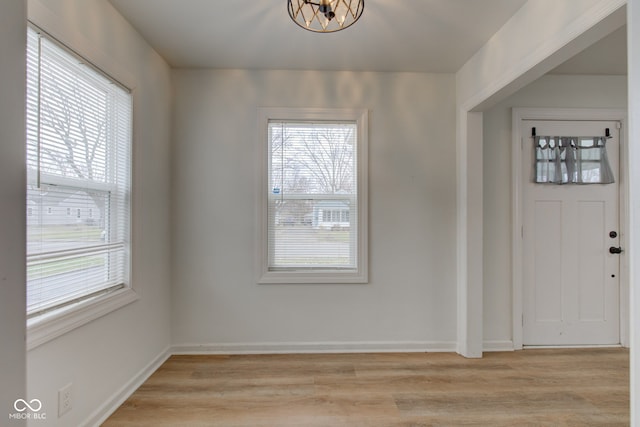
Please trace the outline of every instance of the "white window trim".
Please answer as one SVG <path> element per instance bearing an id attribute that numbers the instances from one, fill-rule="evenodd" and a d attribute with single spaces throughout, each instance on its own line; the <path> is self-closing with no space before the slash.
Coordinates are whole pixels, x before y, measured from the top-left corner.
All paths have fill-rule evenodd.
<path id="1" fill-rule="evenodd" d="M 368 109 L 298 108 L 285 108 L 263 107 L 258 109 L 258 143 L 259 149 L 258 164 L 256 168 L 256 194 L 257 252 L 256 260 L 257 284 L 291 284 L 368 283 Z M 267 188 L 268 170 L 268 124 L 270 120 L 311 120 L 334 121 L 352 121 L 356 123 L 357 131 L 357 182 L 358 188 L 357 231 L 358 239 L 356 243 L 358 256 L 356 270 L 347 272 L 334 270 L 311 271 L 311 270 L 269 271 L 268 236 L 268 220 L 267 216 L 268 200 Z"/>
<path id="2" fill-rule="evenodd" d="M 129 286 L 66 306 L 27 320 L 26 331 L 26 347 L 28 351 L 55 339 L 60 336 L 136 301 L 140 298 L 133 276 L 133 264 L 134 233 L 131 228 L 135 217 L 134 193 L 136 172 L 134 166 L 136 144 L 132 141 L 130 180 L 130 191 L 129 256 L 129 268 L 127 282 Z M 72 51 L 77 53 L 111 78 L 130 90 L 133 97 L 132 123 L 135 123 L 135 107 L 136 79 L 111 56 L 95 48 L 94 44 L 82 34 L 69 27 L 52 15 L 48 11 L 39 1 L 35 0 L 30 6 L 29 15 L 29 22 L 39 30 L 47 33 L 53 38 L 64 44 Z M 64 40 L 74 40 L 73 47 L 65 44 Z M 131 135 L 134 141 L 136 133 L 134 128 Z"/>

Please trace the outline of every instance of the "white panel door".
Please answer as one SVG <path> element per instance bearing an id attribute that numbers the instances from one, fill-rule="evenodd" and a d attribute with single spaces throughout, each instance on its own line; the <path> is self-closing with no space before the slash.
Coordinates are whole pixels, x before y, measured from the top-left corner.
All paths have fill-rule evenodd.
<path id="1" fill-rule="evenodd" d="M 523 223 L 523 345 L 602 345 L 619 343 L 619 255 L 610 253 L 610 247 L 619 248 L 619 134 L 618 123 L 613 121 L 532 121 L 526 120 L 522 135 Z M 534 142 L 530 132 L 535 126 L 537 135 L 560 136 L 604 136 L 607 127 L 613 137 L 607 141 L 607 152 L 616 183 L 583 185 L 573 184 L 534 184 L 535 159 Z"/>

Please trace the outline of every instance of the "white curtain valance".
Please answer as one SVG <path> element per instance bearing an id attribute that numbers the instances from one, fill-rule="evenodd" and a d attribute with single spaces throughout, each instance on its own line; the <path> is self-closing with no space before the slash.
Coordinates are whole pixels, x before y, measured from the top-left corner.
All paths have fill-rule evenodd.
<path id="1" fill-rule="evenodd" d="M 601 136 L 591 137 L 534 136 L 535 155 L 535 183 L 565 184 L 569 183 L 580 184 L 608 184 L 614 182 L 614 177 L 607 157 L 606 146 L 607 138 Z"/>

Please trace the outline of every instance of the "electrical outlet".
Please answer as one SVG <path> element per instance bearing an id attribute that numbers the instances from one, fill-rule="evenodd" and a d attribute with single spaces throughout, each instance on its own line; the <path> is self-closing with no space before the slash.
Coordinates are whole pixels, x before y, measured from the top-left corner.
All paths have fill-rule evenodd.
<path id="1" fill-rule="evenodd" d="M 72 409 L 72 383 L 70 383 L 58 390 L 58 416 L 60 417 L 67 412 Z"/>

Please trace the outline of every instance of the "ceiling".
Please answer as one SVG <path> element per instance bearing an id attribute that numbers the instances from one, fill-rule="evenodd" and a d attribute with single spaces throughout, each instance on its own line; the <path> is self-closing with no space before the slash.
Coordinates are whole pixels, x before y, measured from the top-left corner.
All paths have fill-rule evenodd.
<path id="1" fill-rule="evenodd" d="M 579 74 L 602 75 L 627 75 L 627 27 L 624 26 L 595 43 L 590 47 L 571 58 L 550 72 L 550 74 Z"/>
<path id="2" fill-rule="evenodd" d="M 287 0 L 109 0 L 116 8 L 173 67 L 264 69 L 302 69 L 325 70 L 456 72 L 527 0 L 366 0 L 363 15 L 354 26 L 340 32 L 328 34 L 311 33 L 300 28 L 288 18 Z"/>
<path id="3" fill-rule="evenodd" d="M 402 71 L 448 73 L 456 72 L 527 0 L 366 0 L 363 17 L 352 27 L 338 33 L 320 34 L 305 31 L 292 22 L 288 15 L 287 0 L 109 0 L 114 6 L 174 68 L 293 69 L 375 71 Z M 557 74 L 626 74 L 626 31 L 623 27 L 551 72 Z"/>

